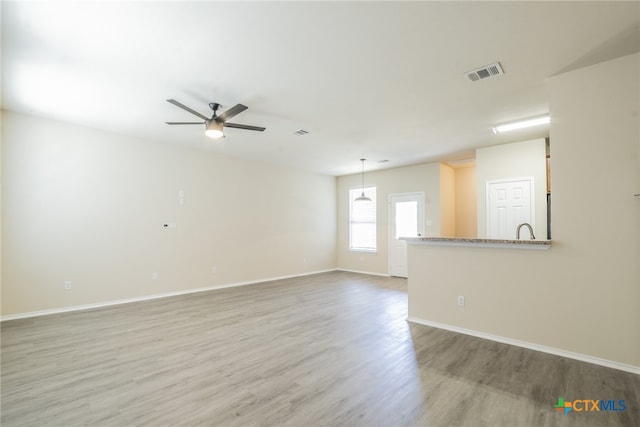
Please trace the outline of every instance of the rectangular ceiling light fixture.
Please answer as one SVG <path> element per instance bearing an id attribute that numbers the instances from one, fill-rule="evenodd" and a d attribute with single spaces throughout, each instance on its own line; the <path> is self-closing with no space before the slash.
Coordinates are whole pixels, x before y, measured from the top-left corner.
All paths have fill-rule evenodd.
<path id="1" fill-rule="evenodd" d="M 498 125 L 493 128 L 493 132 L 496 134 L 509 131 L 531 127 L 537 126 L 550 123 L 550 117 L 547 113 L 546 115 L 542 116 L 504 124 Z"/>

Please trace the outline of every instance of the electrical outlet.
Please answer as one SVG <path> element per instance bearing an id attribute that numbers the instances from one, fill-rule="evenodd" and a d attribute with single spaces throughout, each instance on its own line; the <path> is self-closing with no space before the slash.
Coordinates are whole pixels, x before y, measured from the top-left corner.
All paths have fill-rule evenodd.
<path id="1" fill-rule="evenodd" d="M 465 297 L 463 296 L 458 296 L 457 299 L 457 305 L 460 306 L 464 306 L 465 304 Z"/>
<path id="2" fill-rule="evenodd" d="M 64 284 L 64 288 L 65 290 L 69 290 L 72 289 L 72 282 L 70 281 L 65 281 Z"/>
<path id="3" fill-rule="evenodd" d="M 157 272 L 153 272 L 152 275 L 152 280 L 157 280 L 158 278 L 158 274 Z"/>
<path id="4" fill-rule="evenodd" d="M 211 272 L 213 273 L 217 273 L 217 266 L 212 266 L 211 268 Z"/>

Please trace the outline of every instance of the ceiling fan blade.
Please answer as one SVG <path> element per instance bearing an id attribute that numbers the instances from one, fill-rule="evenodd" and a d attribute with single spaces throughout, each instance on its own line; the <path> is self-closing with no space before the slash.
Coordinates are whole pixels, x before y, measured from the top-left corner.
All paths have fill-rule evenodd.
<path id="1" fill-rule="evenodd" d="M 166 124 L 171 125 L 201 125 L 205 123 L 203 122 L 165 122 Z"/>
<path id="2" fill-rule="evenodd" d="M 242 129 L 247 130 L 259 131 L 263 131 L 267 128 L 262 127 L 247 125 L 240 124 L 230 123 L 225 122 L 224 125 L 226 127 Z"/>
<path id="3" fill-rule="evenodd" d="M 241 104 L 238 104 L 228 109 L 217 117 L 217 120 L 223 121 L 223 122 L 246 110 L 248 107 L 245 106 Z"/>
<path id="4" fill-rule="evenodd" d="M 203 119 L 204 120 L 209 120 L 209 118 L 198 112 L 173 99 L 169 99 L 166 101 L 193 114 Z"/>

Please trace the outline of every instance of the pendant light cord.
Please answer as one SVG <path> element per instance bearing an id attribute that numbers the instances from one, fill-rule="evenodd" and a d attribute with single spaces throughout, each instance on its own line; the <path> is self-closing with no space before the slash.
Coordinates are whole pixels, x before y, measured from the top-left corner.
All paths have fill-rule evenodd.
<path id="1" fill-rule="evenodd" d="M 361 173 L 362 181 L 362 197 L 364 197 L 364 161 L 365 163 L 366 159 L 361 159 L 362 167 L 362 175 Z"/>
<path id="2" fill-rule="evenodd" d="M 372 199 L 366 196 L 365 197 L 364 186 L 364 163 L 366 159 L 361 159 L 362 165 L 362 184 L 361 195 L 354 200 L 356 202 L 370 202 L 373 200 Z"/>

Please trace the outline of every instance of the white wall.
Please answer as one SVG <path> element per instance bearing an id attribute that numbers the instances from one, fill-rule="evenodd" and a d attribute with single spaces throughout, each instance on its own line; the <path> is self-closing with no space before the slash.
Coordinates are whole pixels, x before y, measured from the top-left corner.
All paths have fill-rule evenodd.
<path id="1" fill-rule="evenodd" d="M 535 210 L 534 233 L 538 239 L 546 239 L 547 232 L 546 201 L 546 145 L 544 139 L 533 140 L 493 146 L 476 150 L 477 220 L 477 233 L 479 238 L 487 238 L 487 217 L 486 212 L 487 206 L 486 181 L 526 177 L 534 177 L 534 196 Z"/>
<path id="2" fill-rule="evenodd" d="M 336 226 L 336 178 L 226 157 L 202 150 L 187 149 L 131 138 L 3 111 L 2 148 L 2 316 L 98 303 L 318 271 L 335 268 Z M 185 204 L 179 205 L 177 193 L 184 190 Z M 176 229 L 162 229 L 165 222 L 177 223 Z M 72 281 L 72 290 L 63 289 L 66 280 Z"/>
<path id="3" fill-rule="evenodd" d="M 578 336 L 591 348 L 600 345 L 599 350 L 640 367 L 640 198 L 633 195 L 640 192 L 640 54 L 635 54 L 555 77 L 550 81 L 551 113 L 554 122 L 551 127 L 552 203 L 553 239 L 561 242 L 558 270 L 562 273 L 555 294 L 566 302 L 569 312 L 579 311 L 572 319 L 573 324 L 585 328 Z M 592 343 L 594 335 L 599 337 Z"/>
<path id="4" fill-rule="evenodd" d="M 439 181 L 440 167 L 438 163 L 430 163 L 365 173 L 365 186 L 377 186 L 377 242 L 378 250 L 374 253 L 349 251 L 349 189 L 361 187 L 361 174 L 350 175 L 339 177 L 337 181 L 337 222 L 338 226 L 337 249 L 337 268 L 385 275 L 389 273 L 388 249 L 389 243 L 389 195 L 396 193 L 425 192 L 425 218 L 431 221 L 431 225 L 425 225 L 425 236 L 440 236 L 440 192 Z"/>
<path id="5" fill-rule="evenodd" d="M 640 78 L 640 55 L 635 54 L 554 77 L 550 79 L 551 157 L 553 172 L 553 244 L 549 251 L 447 247 L 409 246 L 409 315 L 423 321 L 439 323 L 579 354 L 640 370 L 640 201 L 634 194 L 640 192 Z M 462 308 L 456 305 L 456 295 L 466 295 L 466 306 Z"/>

